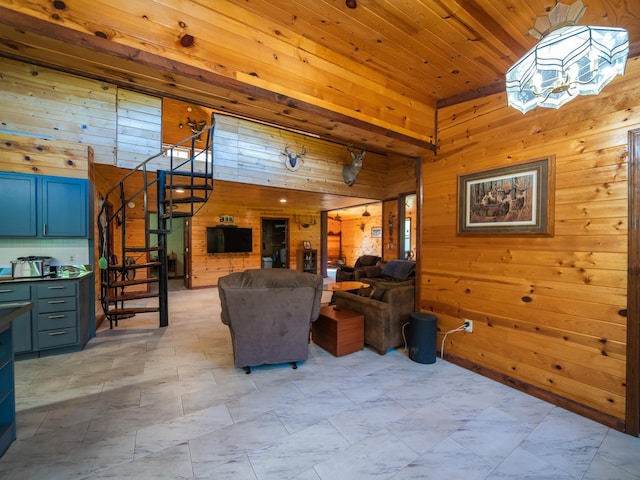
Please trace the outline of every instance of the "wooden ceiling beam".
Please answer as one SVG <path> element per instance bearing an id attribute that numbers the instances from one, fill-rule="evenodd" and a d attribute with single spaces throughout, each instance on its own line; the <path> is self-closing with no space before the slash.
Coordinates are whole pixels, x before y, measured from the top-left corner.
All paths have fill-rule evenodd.
<path id="1" fill-rule="evenodd" d="M 23 61 L 34 61 L 44 66 L 112 83 L 129 89 L 201 104 L 231 114 L 313 134 L 335 143 L 365 145 L 371 151 L 388 152 L 417 157 L 436 150 L 433 143 L 302 100 L 283 95 L 207 70 L 79 31 L 8 9 L 0 6 L 0 54 Z"/>

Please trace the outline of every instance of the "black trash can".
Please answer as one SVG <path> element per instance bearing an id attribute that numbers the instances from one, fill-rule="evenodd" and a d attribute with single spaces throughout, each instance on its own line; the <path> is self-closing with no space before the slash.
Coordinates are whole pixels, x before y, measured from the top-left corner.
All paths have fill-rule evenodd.
<path id="1" fill-rule="evenodd" d="M 436 359 L 437 327 L 437 317 L 432 314 L 417 312 L 410 314 L 408 340 L 409 358 L 418 363 L 428 364 L 435 363 Z"/>

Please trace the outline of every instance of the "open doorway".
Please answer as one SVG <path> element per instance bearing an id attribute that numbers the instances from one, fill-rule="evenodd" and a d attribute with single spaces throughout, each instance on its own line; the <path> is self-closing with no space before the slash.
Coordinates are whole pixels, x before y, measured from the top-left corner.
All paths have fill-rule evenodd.
<path id="1" fill-rule="evenodd" d="M 290 264 L 288 242 L 289 220 L 282 218 L 263 218 L 261 221 L 261 246 L 262 268 L 289 268 Z"/>
<path id="2" fill-rule="evenodd" d="M 167 263 L 167 275 L 169 282 L 169 288 L 172 290 L 190 288 L 186 280 L 188 271 L 187 264 L 188 260 L 187 256 L 188 244 L 184 243 L 188 240 L 189 225 L 188 220 L 182 217 L 177 217 L 172 219 L 170 227 L 172 232 L 167 235 L 166 241 Z M 151 229 L 157 229 L 158 219 L 157 213 L 150 213 L 149 218 L 149 224 Z M 158 239 L 156 234 L 150 234 L 150 243 L 153 247 L 158 244 Z M 152 254 L 150 260 L 157 261 L 157 254 Z"/>

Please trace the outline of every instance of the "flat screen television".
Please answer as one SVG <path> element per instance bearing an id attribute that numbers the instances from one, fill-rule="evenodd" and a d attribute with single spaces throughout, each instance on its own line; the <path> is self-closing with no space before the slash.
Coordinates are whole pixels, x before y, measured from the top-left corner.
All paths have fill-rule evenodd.
<path id="1" fill-rule="evenodd" d="M 211 254 L 222 253 L 233 253 L 252 252 L 252 228 L 245 228 L 226 226 L 217 226 L 215 227 L 207 227 L 206 231 L 207 237 L 207 253 Z"/>

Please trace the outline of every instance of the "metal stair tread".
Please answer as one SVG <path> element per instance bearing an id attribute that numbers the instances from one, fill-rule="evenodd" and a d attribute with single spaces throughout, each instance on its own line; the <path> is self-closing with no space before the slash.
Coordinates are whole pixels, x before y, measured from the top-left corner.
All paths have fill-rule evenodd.
<path id="1" fill-rule="evenodd" d="M 140 313 L 157 312 L 159 311 L 159 307 L 134 307 L 130 308 L 125 308 L 109 309 L 108 316 L 116 316 L 134 314 Z"/>
<path id="2" fill-rule="evenodd" d="M 113 303 L 144 299 L 150 298 L 154 298 L 159 296 L 157 292 L 137 291 L 135 292 L 127 293 L 115 295 L 109 295 L 104 298 L 105 303 Z"/>
<path id="3" fill-rule="evenodd" d="M 160 266 L 162 262 L 146 262 L 144 263 L 136 263 L 125 265 L 120 264 L 116 265 L 109 265 L 108 268 L 110 270 L 120 270 L 139 269 L 143 268 Z"/>
<path id="4" fill-rule="evenodd" d="M 213 190 L 213 186 L 209 184 L 175 184 L 170 185 L 165 185 L 165 189 L 171 189 L 175 190 L 179 189 L 190 190 Z"/>
<path id="5" fill-rule="evenodd" d="M 191 196 L 191 197 L 176 198 L 172 199 L 167 199 L 163 200 L 164 205 L 165 204 L 179 204 L 200 203 L 204 203 L 208 200 L 206 198 L 202 197 Z"/>
<path id="6" fill-rule="evenodd" d="M 138 285 L 155 283 L 159 282 L 159 278 L 155 277 L 148 277 L 150 278 L 132 279 L 134 280 L 116 281 L 108 283 L 104 282 L 103 281 L 102 285 L 109 288 L 117 288 L 130 286 L 134 285 Z"/>
<path id="7" fill-rule="evenodd" d="M 162 219 L 179 218 L 191 217 L 193 213 L 189 212 L 179 212 L 173 211 L 173 212 L 160 215 L 161 220 Z M 171 233 L 171 230 L 169 230 L 164 233 Z"/>
<path id="8" fill-rule="evenodd" d="M 148 247 L 127 247 L 125 246 L 124 250 L 128 252 L 144 252 L 159 251 L 163 249 L 165 247 L 160 246 Z"/>

